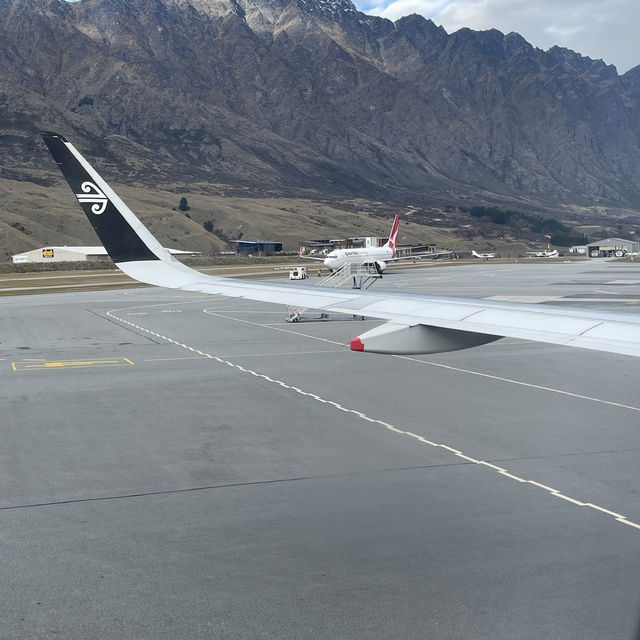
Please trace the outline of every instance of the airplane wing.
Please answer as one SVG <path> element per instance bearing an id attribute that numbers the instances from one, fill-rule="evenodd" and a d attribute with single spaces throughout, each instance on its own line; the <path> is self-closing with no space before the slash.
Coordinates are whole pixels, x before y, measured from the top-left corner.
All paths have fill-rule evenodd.
<path id="1" fill-rule="evenodd" d="M 449 256 L 456 250 L 445 250 L 433 252 L 412 254 L 408 255 L 398 256 L 391 258 L 387 258 L 383 261 L 388 263 L 388 262 L 419 259 L 439 257 L 442 256 Z"/>
<path id="2" fill-rule="evenodd" d="M 330 312 L 359 315 L 382 320 L 383 324 L 351 340 L 351 350 L 400 354 L 432 353 L 467 348 L 506 337 L 518 338 L 629 355 L 640 356 L 640 317 L 633 314 L 571 309 L 542 305 L 530 305 L 481 300 L 342 289 L 331 289 L 249 281 L 205 275 L 181 263 L 171 256 L 71 143 L 58 133 L 42 132 L 42 137 L 107 251 L 120 270 L 136 280 L 156 286 L 309 308 Z"/>
<path id="3" fill-rule="evenodd" d="M 308 256 L 304 254 L 303 250 L 303 246 L 301 244 L 299 254 L 299 258 L 309 260 L 319 261 L 324 262 L 326 256 L 321 257 L 313 256 Z"/>

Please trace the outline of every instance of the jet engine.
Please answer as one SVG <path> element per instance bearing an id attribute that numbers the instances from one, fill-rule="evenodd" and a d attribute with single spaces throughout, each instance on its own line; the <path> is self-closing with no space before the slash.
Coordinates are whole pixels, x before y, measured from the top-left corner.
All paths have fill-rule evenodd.
<path id="1" fill-rule="evenodd" d="M 387 268 L 387 263 L 383 261 L 375 261 L 374 264 L 377 272 L 381 275 L 383 271 Z"/>

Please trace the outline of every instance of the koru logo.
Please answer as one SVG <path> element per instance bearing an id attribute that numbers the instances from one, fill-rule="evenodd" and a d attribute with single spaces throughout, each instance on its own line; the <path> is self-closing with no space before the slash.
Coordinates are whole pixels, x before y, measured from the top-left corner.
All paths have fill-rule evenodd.
<path id="1" fill-rule="evenodd" d="M 98 215 L 104 213 L 108 200 L 104 193 L 93 183 L 88 181 L 82 183 L 81 188 L 83 193 L 75 194 L 78 200 L 81 204 L 86 203 L 91 203 L 92 205 L 91 210 L 93 214 Z"/>

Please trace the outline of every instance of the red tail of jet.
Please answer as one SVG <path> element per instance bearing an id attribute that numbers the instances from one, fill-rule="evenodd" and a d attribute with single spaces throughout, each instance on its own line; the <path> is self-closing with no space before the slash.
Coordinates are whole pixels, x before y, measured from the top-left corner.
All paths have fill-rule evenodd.
<path id="1" fill-rule="evenodd" d="M 396 258 L 397 246 L 397 239 L 399 223 L 399 217 L 396 213 L 387 244 L 387 245 L 392 251 L 392 257 Z"/>

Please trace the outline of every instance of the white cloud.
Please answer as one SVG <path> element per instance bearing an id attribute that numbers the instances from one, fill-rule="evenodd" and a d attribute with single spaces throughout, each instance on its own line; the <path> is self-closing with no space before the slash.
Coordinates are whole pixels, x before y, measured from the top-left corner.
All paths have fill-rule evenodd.
<path id="1" fill-rule="evenodd" d="M 360 5 L 356 3 L 359 8 L 367 13 L 387 18 L 391 20 L 395 20 L 403 16 L 409 15 L 413 13 L 424 15 L 426 17 L 439 14 L 442 10 L 448 4 L 448 0 L 397 0 L 385 3 L 384 0 L 382 3 L 371 5 L 365 9 Z"/>
<path id="2" fill-rule="evenodd" d="M 640 63 L 640 48 L 637 43 L 637 26 L 640 21 L 640 3 L 635 0 L 380 0 L 367 3 L 367 0 L 359 0 L 355 3 L 362 11 L 394 20 L 412 13 L 417 13 L 431 19 L 451 33 L 463 27 L 479 30 L 495 28 L 505 33 L 514 31 L 519 33 L 534 46 L 547 49 L 554 45 L 566 47 L 591 58 L 602 58 L 606 63 L 616 65 L 620 74 Z"/>

